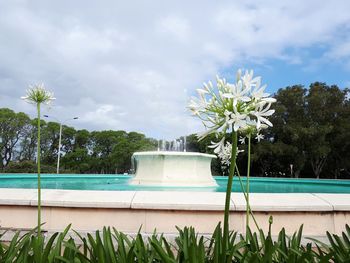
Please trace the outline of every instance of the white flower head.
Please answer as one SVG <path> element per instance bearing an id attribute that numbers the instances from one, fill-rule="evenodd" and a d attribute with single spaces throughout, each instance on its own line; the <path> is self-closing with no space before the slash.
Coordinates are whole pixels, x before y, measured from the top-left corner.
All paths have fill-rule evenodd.
<path id="1" fill-rule="evenodd" d="M 256 137 L 254 138 L 257 139 L 258 142 L 260 142 L 260 140 L 264 139 L 264 135 L 258 133 Z"/>
<path id="2" fill-rule="evenodd" d="M 52 100 L 56 100 L 55 99 L 52 93 L 48 91 L 44 88 L 44 84 L 37 84 L 39 85 L 29 86 L 26 96 L 21 97 L 21 98 L 29 103 L 34 104 L 39 104 L 43 103 L 46 104 L 50 104 Z"/>
<path id="3" fill-rule="evenodd" d="M 261 126 L 263 122 L 264 123 L 269 126 L 271 127 L 274 125 L 265 117 L 268 117 L 272 115 L 275 111 L 276 110 L 269 110 L 271 105 L 271 103 L 260 103 L 256 108 L 251 114 L 256 117 L 257 121 L 257 126 L 258 130 Z M 264 107 L 265 105 L 265 109 Z"/>
<path id="4" fill-rule="evenodd" d="M 241 144 L 245 144 L 245 141 L 246 137 L 241 137 L 240 136 L 239 141 Z"/>
<path id="5" fill-rule="evenodd" d="M 218 153 L 218 156 L 221 160 L 221 164 L 224 166 L 230 166 L 231 162 L 232 150 L 232 144 L 230 142 L 226 142 L 225 146 L 221 149 L 223 150 Z M 244 150 L 240 150 L 237 146 L 236 156 L 237 155 L 242 152 L 244 152 Z"/>
<path id="6" fill-rule="evenodd" d="M 259 131 L 273 125 L 268 118 L 275 112 L 270 107 L 277 100 L 269 97 L 269 94 L 265 92 L 266 85 L 261 85 L 261 77 L 254 77 L 254 73 L 252 70 L 242 73 L 242 70 L 237 70 L 236 79 L 234 83 L 229 83 L 223 78 L 217 76 L 215 86 L 212 82 L 204 83 L 202 90 L 197 88 L 198 98 L 192 99 L 188 107 L 194 115 L 200 118 L 207 130 L 199 134 L 199 139 L 203 139 L 208 135 L 212 133 L 220 134 L 223 138 L 217 143 L 212 143 L 211 148 L 214 148 L 214 152 L 226 163 L 230 160 L 228 153 L 230 146 L 232 152 L 232 146 L 224 140 L 227 131 L 238 131 L 251 134 L 257 134 L 258 142 L 263 138 Z"/>
<path id="7" fill-rule="evenodd" d="M 230 142 L 226 142 L 225 146 L 221 149 L 223 150 L 218 153 L 218 156 L 221 160 L 222 165 L 227 166 L 229 166 L 231 162 L 232 148 L 232 144 Z"/>
<path id="8" fill-rule="evenodd" d="M 217 143 L 213 142 L 210 143 L 212 144 L 209 146 L 207 147 L 211 148 L 214 148 L 214 153 L 218 154 L 224 150 L 225 144 L 225 137 L 221 137 L 223 138 Z"/>

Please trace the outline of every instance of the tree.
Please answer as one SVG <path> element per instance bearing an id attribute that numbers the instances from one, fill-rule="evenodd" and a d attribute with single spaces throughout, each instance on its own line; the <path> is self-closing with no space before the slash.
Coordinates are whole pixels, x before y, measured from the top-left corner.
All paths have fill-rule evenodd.
<path id="1" fill-rule="evenodd" d="M 82 173 L 80 174 L 87 173 L 91 173 L 91 157 L 88 153 L 87 149 L 85 148 L 78 148 L 71 152 L 70 152 L 63 156 L 62 161 L 62 165 L 63 165 L 65 169 L 72 170 L 76 173 Z"/>
<path id="2" fill-rule="evenodd" d="M 91 140 L 89 131 L 88 131 L 84 129 L 82 130 L 80 130 L 76 131 L 75 136 L 74 145 L 73 150 L 77 149 L 81 149 L 84 148 L 89 150 L 90 148 L 90 146 Z"/>
<path id="3" fill-rule="evenodd" d="M 37 134 L 37 128 L 36 123 L 37 125 L 37 119 L 32 119 L 34 120 L 30 120 L 29 124 L 26 127 L 23 138 L 22 139 L 20 145 L 20 154 L 18 160 L 21 161 L 34 161 L 36 157 Z"/>
<path id="4" fill-rule="evenodd" d="M 310 85 L 309 93 L 306 97 L 307 102 L 307 111 L 309 119 L 308 135 L 305 138 L 308 156 L 311 166 L 316 178 L 319 178 L 324 166 L 331 151 L 331 141 L 334 136 L 334 132 L 337 126 L 341 126 L 343 124 L 338 122 L 340 116 L 343 108 L 344 94 L 337 86 L 328 86 L 324 83 L 316 82 Z"/>
<path id="5" fill-rule="evenodd" d="M 22 112 L 18 113 L 6 108 L 2 108 L 0 111 L 0 142 L 1 158 L 0 167 L 3 168 L 7 166 L 14 156 L 16 147 L 20 141 L 25 135 L 26 129 L 29 124 L 30 120 L 28 116 Z"/>
<path id="6" fill-rule="evenodd" d="M 270 130 L 270 137 L 273 142 L 272 151 L 277 154 L 274 156 L 278 158 L 273 162 L 278 162 L 279 171 L 274 172 L 289 174 L 291 164 L 293 167 L 293 176 L 298 178 L 306 162 L 305 155 L 304 139 L 305 133 L 305 129 L 308 125 L 308 122 L 306 114 L 306 104 L 305 97 L 307 90 L 300 85 L 295 85 L 284 89 L 280 89 L 275 96 L 277 101 L 274 107 L 276 111 L 274 115 L 272 116 L 271 121 L 274 125 Z M 255 159 L 259 159 L 261 157 L 255 157 Z M 279 151 L 283 148 L 283 152 Z M 255 152 L 254 147 L 252 152 Z"/>
<path id="7" fill-rule="evenodd" d="M 333 119 L 334 124 L 332 132 L 328 136 L 329 141 L 331 150 L 328 155 L 328 161 L 325 166 L 325 169 L 328 174 L 332 174 L 336 180 L 342 176 L 350 178 L 350 114 L 350 104 L 349 89 L 340 90 L 335 88 L 332 89 L 332 93 L 336 93 L 337 101 L 332 102 L 334 107 L 338 108 L 337 112 L 333 115 Z M 332 116 L 329 113 L 330 119 Z"/>
<path id="8" fill-rule="evenodd" d="M 157 141 L 152 139 L 146 138 L 144 134 L 133 132 L 129 132 L 131 133 L 126 134 L 126 137 L 121 137 L 115 145 L 113 149 L 112 157 L 116 165 L 115 169 L 117 173 L 122 173 L 129 172 L 132 166 L 131 159 L 134 152 L 141 151 L 145 151 L 156 150 L 157 146 Z"/>
<path id="9" fill-rule="evenodd" d="M 120 138 L 127 136 L 127 133 L 124 131 L 115 131 L 110 130 L 106 131 L 93 132 L 91 133 L 92 137 L 92 148 L 93 166 L 98 172 L 103 173 L 114 173 L 115 169 L 115 162 L 113 162 L 112 152 L 115 145 Z"/>
<path id="10" fill-rule="evenodd" d="M 281 169 L 287 174 L 289 164 L 293 165 L 295 178 L 297 178 L 306 165 L 310 165 L 316 178 L 320 178 L 329 157 L 337 159 L 339 163 L 342 158 L 334 149 L 341 148 L 340 142 L 345 140 L 343 136 L 345 132 L 344 126 L 349 122 L 349 115 L 346 114 L 345 100 L 346 90 L 342 91 L 336 85 L 328 86 L 324 83 L 316 82 L 311 84 L 308 91 L 299 85 L 280 89 L 275 96 L 277 100 L 276 107 L 276 113 L 273 118 L 274 127 L 271 130 L 274 141 L 274 147 L 281 147 L 285 150 L 277 154 L 276 159 L 281 165 Z M 278 152 L 272 149 L 271 151 Z"/>
<path id="11" fill-rule="evenodd" d="M 73 151 L 75 146 L 75 142 L 76 130 L 72 127 L 68 127 L 70 126 L 63 125 L 62 129 L 61 144 L 61 152 L 63 152 L 66 154 L 67 154 Z"/>
<path id="12" fill-rule="evenodd" d="M 44 121 L 42 127 L 41 125 L 42 131 L 42 141 L 41 145 L 42 159 L 44 163 L 49 164 L 55 164 L 57 160 L 58 149 L 59 137 L 60 124 L 56 122 L 50 122 L 44 123 Z"/>

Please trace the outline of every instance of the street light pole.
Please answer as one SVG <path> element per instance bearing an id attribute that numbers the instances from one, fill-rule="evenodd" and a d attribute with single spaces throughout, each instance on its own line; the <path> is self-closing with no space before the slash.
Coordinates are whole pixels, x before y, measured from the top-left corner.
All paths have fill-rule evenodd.
<path id="1" fill-rule="evenodd" d="M 58 150 L 57 165 L 57 174 L 59 174 L 60 158 L 61 148 L 61 144 L 62 128 L 62 121 L 60 124 L 59 139 Z"/>
<path id="2" fill-rule="evenodd" d="M 78 119 L 78 117 L 70 118 L 63 121 L 61 121 L 58 119 L 52 116 L 44 115 L 44 117 L 49 118 L 55 119 L 59 124 L 60 125 L 59 136 L 58 150 L 57 157 L 57 166 L 56 173 L 59 174 L 60 164 L 61 145 L 62 129 L 64 122 L 65 122 L 69 120 L 74 120 Z"/>

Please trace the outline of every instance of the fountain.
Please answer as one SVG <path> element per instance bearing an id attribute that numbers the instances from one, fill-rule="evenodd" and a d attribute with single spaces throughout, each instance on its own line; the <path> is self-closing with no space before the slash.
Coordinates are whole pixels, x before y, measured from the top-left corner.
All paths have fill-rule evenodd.
<path id="1" fill-rule="evenodd" d="M 129 182 L 133 185 L 160 186 L 179 187 L 216 187 L 217 183 L 213 178 L 211 172 L 211 160 L 216 157 L 215 155 L 193 152 L 186 152 L 186 139 L 183 141 L 175 140 L 167 147 L 165 142 L 163 139 L 159 144 L 158 151 L 142 152 L 135 152 L 132 157 L 136 165 L 136 170 L 135 177 Z"/>

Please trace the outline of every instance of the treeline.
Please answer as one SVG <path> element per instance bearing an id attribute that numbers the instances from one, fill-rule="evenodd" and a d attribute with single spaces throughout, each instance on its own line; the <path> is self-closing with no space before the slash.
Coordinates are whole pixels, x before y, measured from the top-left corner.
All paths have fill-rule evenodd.
<path id="1" fill-rule="evenodd" d="M 335 85 L 329 86 L 324 83 L 315 82 L 307 89 L 300 85 L 290 86 L 279 90 L 274 96 L 278 101 L 273 106 L 276 111 L 270 119 L 274 126 L 265 131 L 265 139 L 252 145 L 252 157 L 253 161 L 252 174 L 256 176 L 283 177 L 298 177 L 350 179 L 350 94 L 349 89 L 341 89 Z M 189 148 L 194 151 L 206 152 L 211 140 L 216 140 L 214 135 L 198 143 L 194 135 L 188 137 Z M 239 167 L 245 167 L 246 157 L 246 151 L 238 155 Z M 225 168 L 220 167 L 219 162 L 215 162 L 214 167 L 217 173 L 226 173 Z M 245 149 L 244 144 L 240 148 Z M 240 173 L 245 174 L 244 169 Z"/>
<path id="2" fill-rule="evenodd" d="M 252 157 L 253 161 L 252 174 L 256 176 L 283 177 L 344 178 L 350 178 L 350 102 L 348 89 L 341 89 L 334 85 L 329 86 L 324 83 L 315 82 L 307 89 L 300 85 L 291 86 L 280 90 L 273 96 L 278 100 L 274 107 L 277 111 L 270 119 L 275 126 L 265 131 L 265 139 L 258 143 L 254 143 L 252 147 Z M 145 135 L 136 132 L 114 131 L 98 131 L 76 130 L 72 127 L 64 126 L 62 134 L 62 146 L 61 171 L 76 173 L 119 173 L 130 172 L 131 166 L 131 157 L 134 151 L 156 150 L 158 146 L 157 140 L 145 137 Z M 0 112 L 0 144 L 1 154 L 0 171 L 5 172 L 34 172 L 36 155 L 36 119 L 30 119 L 25 113 L 16 113 L 10 109 L 2 108 Z M 59 134 L 59 124 L 55 122 L 48 122 L 42 121 L 42 161 L 44 165 L 44 172 L 55 172 Z M 212 152 L 207 146 L 215 139 L 215 135 L 199 142 L 193 133 L 187 137 L 187 143 L 186 147 L 188 151 Z M 221 166 L 219 161 L 215 160 L 212 165 L 214 175 L 221 175 L 227 173 L 226 168 Z M 246 151 L 238 156 L 239 167 L 245 167 Z M 240 148 L 245 149 L 245 145 L 241 145 Z M 243 169 L 241 173 L 246 174 Z"/>
<path id="3" fill-rule="evenodd" d="M 113 131 L 109 130 L 105 131 L 96 131 L 90 132 L 86 130 L 77 130 L 68 126 L 63 126 L 62 133 L 61 152 L 62 154 L 60 171 L 64 173 L 122 173 L 129 172 L 131 165 L 131 156 L 136 151 L 155 150 L 157 147 L 157 141 L 137 132 Z M 16 113 L 10 109 L 6 108 L 0 108 L 0 144 L 1 154 L 0 171 L 5 172 L 35 172 L 35 168 L 37 135 L 37 119 L 31 119 L 24 113 Z M 42 154 L 43 172 L 56 172 L 60 124 L 55 122 L 46 122 L 41 119 L 41 146 Z"/>

